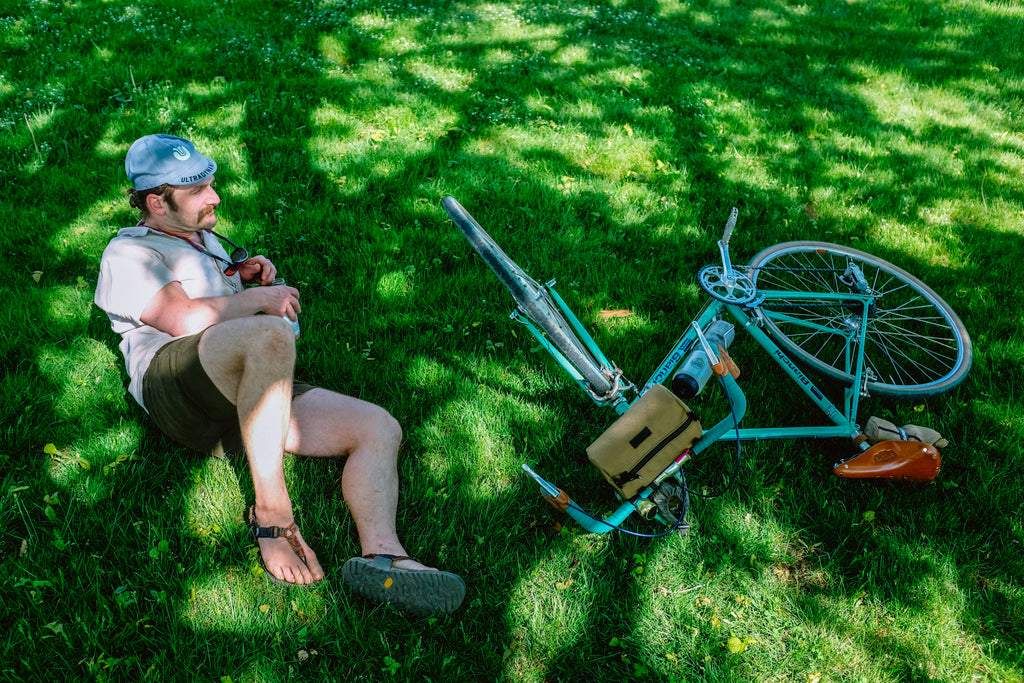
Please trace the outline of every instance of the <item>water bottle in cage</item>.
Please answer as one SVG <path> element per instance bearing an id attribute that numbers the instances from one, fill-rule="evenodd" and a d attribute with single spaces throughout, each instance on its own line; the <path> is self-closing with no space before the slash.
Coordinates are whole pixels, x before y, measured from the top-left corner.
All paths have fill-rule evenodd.
<path id="1" fill-rule="evenodd" d="M 686 358 L 673 378 L 671 387 L 673 392 L 682 399 L 690 399 L 696 396 L 701 392 L 713 373 L 711 362 L 699 343 L 694 348 Z M 734 339 L 735 335 L 734 325 L 723 320 L 716 320 L 710 324 L 704 332 L 705 337 L 714 350 L 716 345 L 726 350 Z"/>

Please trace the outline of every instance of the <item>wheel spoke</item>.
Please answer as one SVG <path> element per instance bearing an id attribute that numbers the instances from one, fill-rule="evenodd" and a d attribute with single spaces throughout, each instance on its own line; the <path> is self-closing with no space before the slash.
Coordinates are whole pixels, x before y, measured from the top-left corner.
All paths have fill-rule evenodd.
<path id="1" fill-rule="evenodd" d="M 947 390 L 961 381 L 970 367 L 971 351 L 969 337 L 952 309 L 920 281 L 890 263 L 856 250 L 817 242 L 801 242 L 776 245 L 759 254 L 750 264 L 758 289 L 779 292 L 760 304 L 763 309 L 785 313 L 785 317 L 766 316 L 767 324 L 778 333 L 777 342 L 794 356 L 824 374 L 850 383 L 853 378 L 847 361 L 855 351 L 860 329 L 865 323 L 862 298 L 842 304 L 832 300 L 809 300 L 802 297 L 816 292 L 834 294 L 852 293 L 850 286 L 840 279 L 851 262 L 861 270 L 869 293 L 877 297 L 867 313 L 863 350 L 865 367 L 874 375 L 867 384 L 874 392 L 905 396 L 925 396 Z M 786 302 L 786 291 L 803 296 Z"/>

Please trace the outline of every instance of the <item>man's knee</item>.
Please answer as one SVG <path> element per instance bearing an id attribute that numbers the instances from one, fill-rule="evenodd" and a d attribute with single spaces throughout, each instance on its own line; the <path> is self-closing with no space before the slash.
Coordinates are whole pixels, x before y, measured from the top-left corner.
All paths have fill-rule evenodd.
<path id="1" fill-rule="evenodd" d="M 383 407 L 373 404 L 368 404 L 368 408 L 360 421 L 360 428 L 356 437 L 358 444 L 375 452 L 397 454 L 403 437 L 403 433 L 400 423 Z"/>
<path id="2" fill-rule="evenodd" d="M 400 444 L 403 437 L 403 431 L 401 425 L 396 418 L 395 418 L 388 412 L 389 423 L 388 427 L 391 431 L 390 433 L 396 442 Z"/>
<path id="3" fill-rule="evenodd" d="M 254 357 L 261 363 L 294 365 L 295 353 L 295 341 L 293 328 L 287 321 L 276 316 L 258 315 L 227 321 L 213 325 L 204 332 L 200 345 L 200 353 L 206 352 L 222 355 L 228 354 L 243 357 Z"/>
<path id="4" fill-rule="evenodd" d="M 313 388 L 302 393 L 295 398 L 292 405 L 292 413 L 295 429 L 293 447 L 295 453 L 344 455 L 362 451 L 369 453 L 394 455 L 399 449 L 403 436 L 402 426 L 385 408 L 367 401 L 322 388 Z"/>
<path id="5" fill-rule="evenodd" d="M 254 348 L 258 351 L 263 353 L 294 357 L 295 353 L 295 341 L 294 330 L 289 322 L 276 316 L 260 315 L 241 319 L 245 328 L 240 343 Z"/>
<path id="6" fill-rule="evenodd" d="M 391 415 L 387 410 L 377 405 L 376 410 L 374 424 L 374 432 L 379 439 L 396 450 L 401 443 L 403 436 L 402 428 L 398 420 Z"/>

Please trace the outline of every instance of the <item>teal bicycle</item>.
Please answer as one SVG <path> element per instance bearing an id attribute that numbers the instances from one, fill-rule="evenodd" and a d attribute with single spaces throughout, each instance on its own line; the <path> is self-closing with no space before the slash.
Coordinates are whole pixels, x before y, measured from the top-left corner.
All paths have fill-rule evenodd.
<path id="1" fill-rule="evenodd" d="M 657 385 L 671 386 L 676 395 L 689 401 L 699 395 L 711 377 L 717 377 L 727 398 L 728 412 L 640 489 L 627 497 L 618 489 L 621 505 L 604 519 L 586 512 L 563 491 L 524 464 L 523 469 L 537 482 L 546 498 L 592 533 L 618 529 L 633 512 L 682 530 L 691 491 L 686 485 L 682 465 L 717 442 L 735 442 L 738 450 L 740 441 L 758 439 L 847 437 L 854 441 L 858 455 L 836 465 L 835 474 L 857 476 L 859 461 L 870 455 L 869 471 L 885 470 L 887 463 L 913 460 L 924 467 L 925 475 L 903 474 L 902 478 L 929 479 L 938 472 L 938 451 L 892 444 L 881 450 L 868 444 L 856 419 L 860 400 L 873 395 L 909 399 L 932 397 L 956 387 L 969 374 L 973 350 L 968 332 L 952 308 L 930 288 L 905 270 L 862 251 L 829 243 L 805 241 L 781 243 L 762 250 L 745 267 L 732 264 L 728 247 L 739 213 L 733 209 L 718 245 L 721 263 L 702 267 L 696 280 L 709 297 L 706 306 L 683 332 L 644 385 L 633 384 L 604 354 L 555 289 L 555 280 L 540 285 L 520 268 L 454 198 L 447 197 L 441 202 L 448 215 L 516 301 L 510 318 L 525 326 L 590 399 L 622 416 Z M 748 405 L 727 352 L 737 329 L 748 333 L 823 414 L 825 422 L 810 426 L 740 427 Z M 839 383 L 843 399 L 834 401 L 803 369 Z"/>

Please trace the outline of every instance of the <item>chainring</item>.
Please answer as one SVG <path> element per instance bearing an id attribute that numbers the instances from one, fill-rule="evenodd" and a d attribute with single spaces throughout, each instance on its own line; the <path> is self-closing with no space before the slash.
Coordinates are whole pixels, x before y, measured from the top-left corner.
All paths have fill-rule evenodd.
<path id="1" fill-rule="evenodd" d="M 701 269 L 698 273 L 698 283 L 709 295 L 717 300 L 727 303 L 740 305 L 749 303 L 755 300 L 757 292 L 755 283 L 748 275 L 734 272 L 735 277 L 731 282 L 724 277 L 724 269 L 719 266 L 708 265 Z"/>

